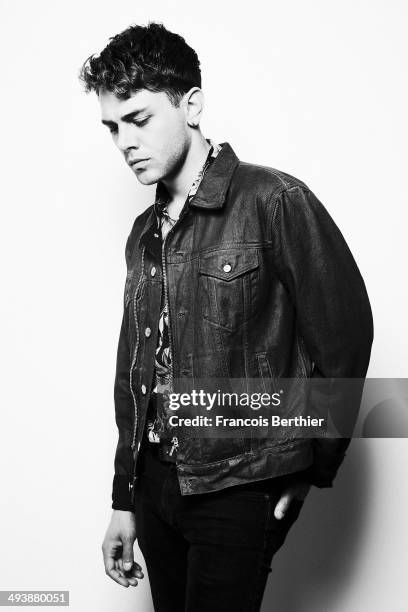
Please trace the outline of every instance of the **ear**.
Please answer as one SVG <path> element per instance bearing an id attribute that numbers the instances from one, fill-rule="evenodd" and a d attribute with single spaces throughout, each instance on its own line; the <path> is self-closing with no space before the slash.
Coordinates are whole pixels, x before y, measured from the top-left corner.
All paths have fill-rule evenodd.
<path id="1" fill-rule="evenodd" d="M 204 95 L 201 89 L 197 87 L 192 87 L 185 95 L 185 99 L 186 121 L 190 127 L 198 127 L 199 125 L 204 106 Z"/>

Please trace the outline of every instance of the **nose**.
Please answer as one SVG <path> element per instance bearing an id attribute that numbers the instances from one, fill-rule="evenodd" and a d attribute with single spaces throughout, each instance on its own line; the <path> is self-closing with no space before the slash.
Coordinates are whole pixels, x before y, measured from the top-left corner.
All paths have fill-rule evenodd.
<path id="1" fill-rule="evenodd" d="M 121 151 L 124 152 L 130 148 L 135 148 L 135 149 L 139 148 L 138 138 L 131 128 L 131 126 L 125 125 L 119 127 L 116 142 L 116 144 Z"/>

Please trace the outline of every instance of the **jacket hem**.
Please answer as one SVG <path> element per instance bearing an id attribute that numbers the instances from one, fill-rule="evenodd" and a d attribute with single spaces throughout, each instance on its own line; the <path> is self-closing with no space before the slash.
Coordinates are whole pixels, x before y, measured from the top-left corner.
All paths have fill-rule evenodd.
<path id="1" fill-rule="evenodd" d="M 198 494 L 212 492 L 236 485 L 240 485 L 269 478 L 285 475 L 304 470 L 313 464 L 313 450 L 311 444 L 301 442 L 285 449 L 285 453 L 279 452 L 279 449 L 266 449 L 253 453 L 247 453 L 234 457 L 221 460 L 210 464 L 192 465 L 177 464 L 177 471 L 182 495 Z"/>

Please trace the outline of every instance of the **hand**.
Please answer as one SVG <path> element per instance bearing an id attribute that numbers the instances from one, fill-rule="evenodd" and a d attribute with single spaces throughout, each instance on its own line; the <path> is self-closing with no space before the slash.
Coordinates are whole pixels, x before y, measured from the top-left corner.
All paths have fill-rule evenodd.
<path id="1" fill-rule="evenodd" d="M 139 579 L 144 577 L 141 566 L 134 562 L 133 551 L 133 547 L 136 536 L 136 526 L 134 513 L 129 511 L 114 510 L 112 517 L 104 538 L 102 549 L 105 569 L 105 573 L 116 582 L 124 587 L 137 586 Z"/>
<path id="2" fill-rule="evenodd" d="M 279 520 L 284 517 L 293 499 L 297 499 L 304 500 L 309 490 L 311 485 L 303 481 L 298 480 L 300 481 L 296 481 L 284 490 L 275 508 L 274 513 L 275 518 Z"/>

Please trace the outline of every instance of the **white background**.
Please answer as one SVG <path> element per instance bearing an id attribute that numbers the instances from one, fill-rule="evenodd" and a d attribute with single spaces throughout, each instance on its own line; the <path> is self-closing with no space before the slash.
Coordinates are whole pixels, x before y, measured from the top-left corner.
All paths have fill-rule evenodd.
<path id="1" fill-rule="evenodd" d="M 137 589 L 121 587 L 105 577 L 100 547 L 110 515 L 111 483 L 117 432 L 114 422 L 113 381 L 125 275 L 124 246 L 134 218 L 153 202 L 154 187 L 141 187 L 100 124 L 97 98 L 83 94 L 76 75 L 82 62 L 130 24 L 157 20 L 185 37 L 201 59 L 206 107 L 202 128 L 204 135 L 220 142 L 228 141 L 242 160 L 279 168 L 305 181 L 325 205 L 344 234 L 366 282 L 374 315 L 375 337 L 368 377 L 408 377 L 406 296 L 407 227 L 406 154 L 407 150 L 406 5 L 403 1 L 215 2 L 158 1 L 23 2 L 3 0 L 0 19 L 1 63 L 1 351 L 1 558 L 0 589 L 70 589 L 73 611 L 152 611 L 147 577 Z M 293 612 L 405 612 L 408 545 L 406 518 L 408 441 L 402 440 L 354 440 L 332 491 L 312 488 L 301 516 L 274 561 L 262 611 Z M 136 547 L 136 559 L 145 565 Z"/>

